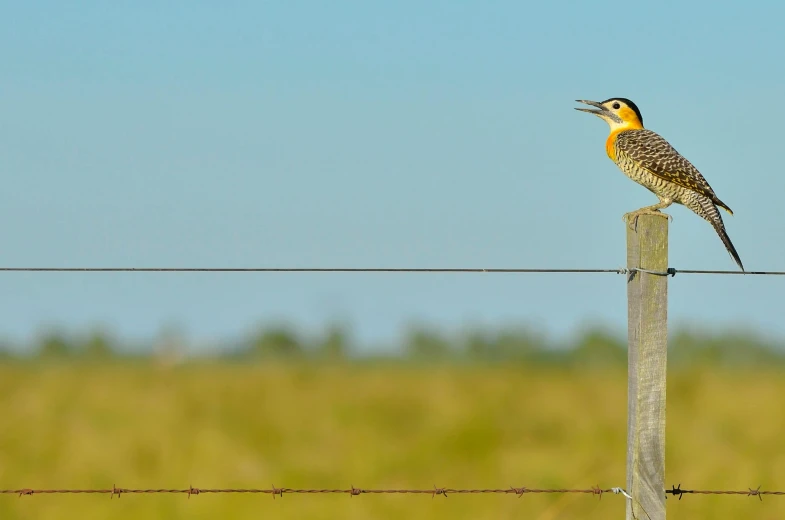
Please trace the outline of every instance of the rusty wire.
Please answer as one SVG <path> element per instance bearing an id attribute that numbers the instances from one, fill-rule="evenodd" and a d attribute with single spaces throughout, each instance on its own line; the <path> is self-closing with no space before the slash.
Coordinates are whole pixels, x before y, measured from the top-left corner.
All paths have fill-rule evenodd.
<path id="1" fill-rule="evenodd" d="M 0 494 L 14 494 L 20 496 L 40 494 L 108 494 L 112 497 L 124 494 L 184 494 L 188 496 L 208 493 L 217 494 L 268 494 L 281 497 L 285 494 L 346 494 L 350 496 L 355 496 L 363 494 L 415 494 L 447 497 L 451 494 L 514 494 L 520 497 L 526 494 L 542 494 L 575 493 L 598 495 L 614 492 L 614 488 L 604 489 L 597 487 L 585 489 L 572 489 L 560 488 L 544 489 L 521 487 L 465 489 L 457 488 L 434 487 L 430 489 L 370 489 L 352 487 L 343 489 L 335 488 L 314 489 L 277 487 L 273 486 L 267 489 L 255 488 L 198 488 L 191 486 L 181 489 L 143 489 L 123 488 L 113 485 L 112 489 L 36 489 L 30 488 L 8 489 L 0 489 Z"/>
<path id="2" fill-rule="evenodd" d="M 108 494 L 111 498 L 125 494 L 183 494 L 188 496 L 203 494 L 270 494 L 273 498 L 287 494 L 343 494 L 351 496 L 366 494 L 399 494 L 440 496 L 447 497 L 453 494 L 490 494 L 515 495 L 519 498 L 526 494 L 589 494 L 601 498 L 603 494 L 610 493 L 626 495 L 622 488 L 611 488 L 603 489 L 598 486 L 583 489 L 551 488 L 544 489 L 523 487 L 495 488 L 479 488 L 475 489 L 435 487 L 431 489 L 368 489 L 351 486 L 350 488 L 330 488 L 318 489 L 275 487 L 274 485 L 267 489 L 257 488 L 199 488 L 191 486 L 179 489 L 148 489 L 124 488 L 113 485 L 112 488 L 96 489 L 36 489 L 32 488 L 0 489 L 0 494 L 24 496 L 51 494 Z M 712 490 L 682 489 L 680 484 L 669 489 L 665 489 L 665 493 L 681 498 L 687 494 L 716 495 L 732 495 L 755 496 L 762 500 L 763 495 L 780 496 L 785 495 L 785 491 L 760 490 L 760 486 L 743 490 Z"/>
<path id="3" fill-rule="evenodd" d="M 757 496 L 761 501 L 764 494 L 765 495 L 781 496 L 785 495 L 785 491 L 779 491 L 761 490 L 759 485 L 757 488 L 749 488 L 746 490 L 697 490 L 681 489 L 681 484 L 678 485 L 669 490 L 665 490 L 665 494 L 670 494 L 679 497 L 679 501 L 686 494 L 719 495 L 734 495 Z"/>

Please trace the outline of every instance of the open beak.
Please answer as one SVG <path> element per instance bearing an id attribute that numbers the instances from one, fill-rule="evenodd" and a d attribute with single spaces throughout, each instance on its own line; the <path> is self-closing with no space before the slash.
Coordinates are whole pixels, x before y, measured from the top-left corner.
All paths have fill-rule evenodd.
<path id="1" fill-rule="evenodd" d="M 577 102 L 596 107 L 596 109 L 580 108 L 575 108 L 576 110 L 585 112 L 597 115 L 606 114 L 609 112 L 601 103 L 593 101 L 585 100 L 575 100 Z"/>

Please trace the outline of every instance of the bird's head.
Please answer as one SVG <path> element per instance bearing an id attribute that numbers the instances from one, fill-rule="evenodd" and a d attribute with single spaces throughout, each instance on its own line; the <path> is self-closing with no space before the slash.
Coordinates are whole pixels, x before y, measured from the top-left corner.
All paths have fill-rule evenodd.
<path id="1" fill-rule="evenodd" d="M 585 100 L 577 100 L 575 101 L 595 107 L 594 109 L 582 108 L 575 109 L 595 115 L 607 122 L 612 131 L 630 129 L 638 129 L 643 128 L 643 119 L 640 111 L 633 101 L 625 98 L 611 98 L 601 102 Z"/>

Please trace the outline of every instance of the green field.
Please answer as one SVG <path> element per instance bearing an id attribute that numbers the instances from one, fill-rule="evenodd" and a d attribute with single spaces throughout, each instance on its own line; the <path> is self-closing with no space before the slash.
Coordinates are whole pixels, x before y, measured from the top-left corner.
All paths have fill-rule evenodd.
<path id="1" fill-rule="evenodd" d="M 617 368 L 581 370 L 564 368 L 390 364 L 190 364 L 172 367 L 143 363 L 11 363 L 0 366 L 0 488 L 177 487 L 339 487 L 390 488 L 474 487 L 623 487 L 625 478 L 626 372 Z M 83 519 L 231 518 L 236 519 L 498 519 L 623 518 L 625 503 L 620 496 L 559 495 L 420 496 L 289 495 L 274 500 L 268 495 L 123 495 L 120 500 L 103 495 L 0 496 L 0 518 Z M 785 371 L 714 369 L 671 371 L 668 390 L 667 483 L 699 488 L 785 488 Z M 688 496 L 681 500 L 668 499 L 668 518 L 781 518 L 785 509 L 785 496 L 767 498 Z"/>

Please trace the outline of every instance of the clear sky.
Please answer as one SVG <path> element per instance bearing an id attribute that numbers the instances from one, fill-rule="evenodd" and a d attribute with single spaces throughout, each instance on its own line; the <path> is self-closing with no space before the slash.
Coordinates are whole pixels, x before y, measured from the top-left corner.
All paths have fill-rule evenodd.
<path id="1" fill-rule="evenodd" d="M 0 10 L 0 264 L 6 266 L 357 267 L 512 267 L 617 268 L 626 263 L 623 213 L 657 201 L 651 193 L 627 179 L 605 155 L 606 123 L 574 109 L 574 99 L 632 98 L 641 108 L 646 126 L 662 134 L 700 169 L 735 216 L 725 216 L 727 229 L 748 270 L 785 270 L 785 172 L 782 160 L 785 81 L 783 2 L 522 2 L 516 1 L 136 2 L 6 2 Z M 310 328 L 338 318 L 351 323 L 361 341 L 391 341 L 405 323 L 423 321 L 452 328 L 474 324 L 529 323 L 560 336 L 594 320 L 622 329 L 626 324 L 625 279 L 621 275 L 223 274 L 0 274 L 0 336 L 25 339 L 43 325 L 60 324 L 75 331 L 100 323 L 129 338 L 151 337 L 166 323 L 177 323 L 197 342 L 242 334 L 260 322 L 284 319 Z M 736 325 L 785 336 L 785 278 L 678 275 L 670 281 L 670 323 L 693 322 L 712 327 Z M 671 207 L 670 265 L 677 268 L 737 269 L 710 225 L 682 207 Z"/>

